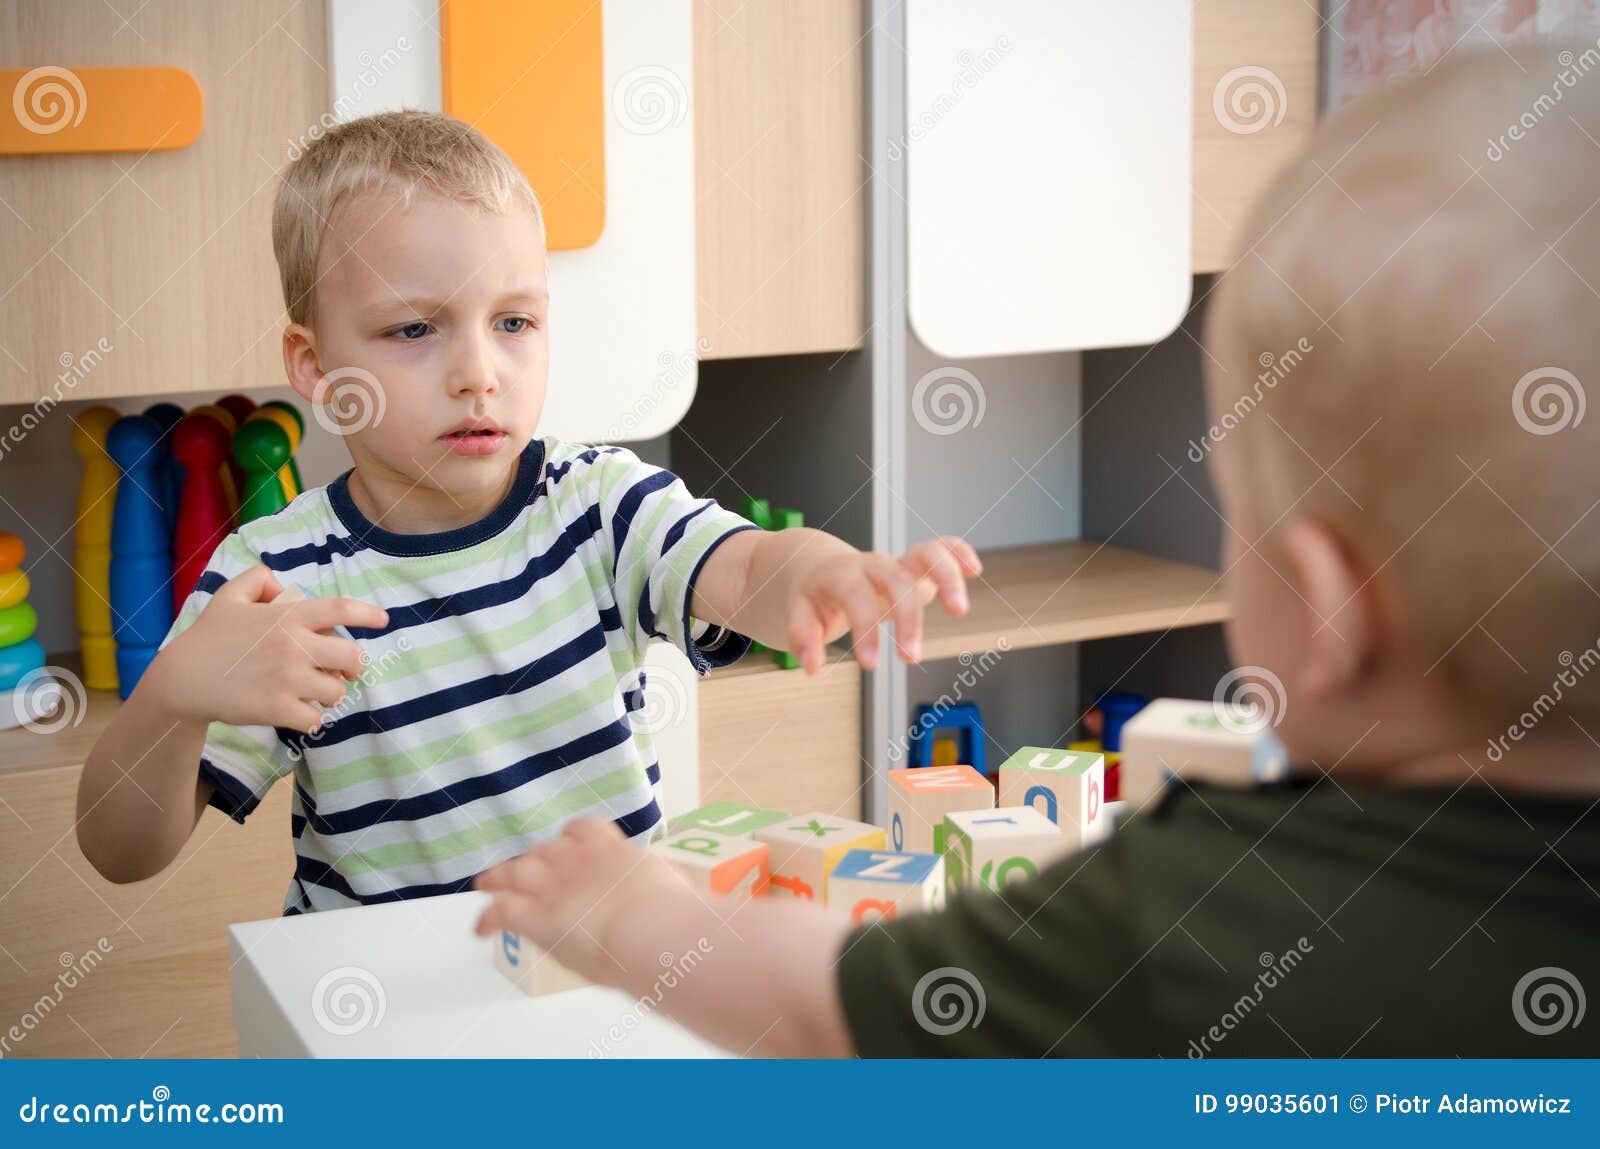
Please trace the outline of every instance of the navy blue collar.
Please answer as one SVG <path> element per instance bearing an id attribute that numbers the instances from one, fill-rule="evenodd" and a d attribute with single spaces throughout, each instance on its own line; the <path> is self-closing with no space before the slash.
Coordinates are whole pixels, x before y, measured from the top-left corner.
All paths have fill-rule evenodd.
<path id="1" fill-rule="evenodd" d="M 396 556 L 413 556 L 439 554 L 463 549 L 491 538 L 507 528 L 535 495 L 543 473 L 544 451 L 543 440 L 535 436 L 526 446 L 519 459 L 517 474 L 509 491 L 497 507 L 480 520 L 452 530 L 427 533 L 401 533 L 387 530 L 370 521 L 355 504 L 348 491 L 348 480 L 353 468 L 340 475 L 327 487 L 327 495 L 335 514 L 360 546 Z"/>

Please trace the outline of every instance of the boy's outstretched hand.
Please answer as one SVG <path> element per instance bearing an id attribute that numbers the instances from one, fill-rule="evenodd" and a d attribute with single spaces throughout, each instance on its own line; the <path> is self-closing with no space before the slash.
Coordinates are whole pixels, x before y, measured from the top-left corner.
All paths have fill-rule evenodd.
<path id="1" fill-rule="evenodd" d="M 852 632 L 854 653 L 862 668 L 871 669 L 878 665 L 878 626 L 893 621 L 896 647 L 906 662 L 920 661 L 924 606 L 936 596 L 950 615 L 962 616 L 970 605 L 964 580 L 981 574 L 982 566 L 974 547 L 955 536 L 941 536 L 914 546 L 899 558 L 879 552 L 850 551 L 828 555 L 806 568 L 794 582 L 788 615 L 789 647 L 809 675 L 822 667 L 828 642 Z"/>
<path id="2" fill-rule="evenodd" d="M 572 970 L 599 984 L 619 984 L 626 971 L 618 968 L 605 943 L 620 915 L 636 912 L 640 905 L 689 890 L 687 882 L 659 856 L 627 841 L 614 822 L 586 816 L 566 824 L 561 836 L 487 870 L 474 880 L 474 888 L 494 896 L 474 928 L 480 937 L 505 929 L 528 939 Z"/>

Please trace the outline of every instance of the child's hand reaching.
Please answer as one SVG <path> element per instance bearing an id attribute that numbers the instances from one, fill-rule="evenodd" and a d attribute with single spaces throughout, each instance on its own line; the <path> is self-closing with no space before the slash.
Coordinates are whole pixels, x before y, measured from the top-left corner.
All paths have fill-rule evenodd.
<path id="1" fill-rule="evenodd" d="M 851 631 L 855 655 L 863 668 L 875 668 L 878 655 L 878 628 L 885 620 L 894 622 L 895 644 L 902 658 L 911 663 L 920 660 L 924 606 L 937 596 L 947 612 L 960 617 L 970 606 L 964 579 L 981 574 L 982 566 L 974 548 L 959 537 L 942 536 L 914 546 L 898 558 L 879 552 L 852 552 L 829 555 L 804 572 L 796 581 L 788 616 L 789 647 L 809 674 L 823 666 L 826 644 Z"/>
<path id="2" fill-rule="evenodd" d="M 479 937 L 504 930 L 526 937 L 570 969 L 598 984 L 619 984 L 626 973 L 608 953 L 607 941 L 617 920 L 665 896 L 675 896 L 690 890 L 688 883 L 661 857 L 628 842 L 613 822 L 587 816 L 567 823 L 561 836 L 487 870 L 475 879 L 474 888 L 495 895 L 474 928 Z"/>

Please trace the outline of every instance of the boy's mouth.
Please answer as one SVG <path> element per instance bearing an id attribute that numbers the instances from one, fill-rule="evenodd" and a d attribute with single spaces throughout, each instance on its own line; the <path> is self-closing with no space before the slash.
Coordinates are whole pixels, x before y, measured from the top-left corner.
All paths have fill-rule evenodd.
<path id="1" fill-rule="evenodd" d="M 450 431 L 440 436 L 438 440 L 453 453 L 468 456 L 483 456 L 492 454 L 499 450 L 508 437 L 492 420 L 480 419 L 476 420 L 465 420 Z"/>

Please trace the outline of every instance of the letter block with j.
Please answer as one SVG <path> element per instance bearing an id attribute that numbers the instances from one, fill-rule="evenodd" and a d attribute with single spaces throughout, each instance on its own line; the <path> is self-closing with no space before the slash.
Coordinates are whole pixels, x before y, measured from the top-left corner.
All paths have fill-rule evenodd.
<path id="1" fill-rule="evenodd" d="M 727 835 L 710 830 L 691 828 L 674 833 L 649 847 L 664 857 L 699 890 L 706 893 L 735 897 L 741 903 L 753 897 L 765 896 L 769 873 L 769 851 L 767 846 L 747 838 Z"/>
<path id="2" fill-rule="evenodd" d="M 970 764 L 890 770 L 887 804 L 890 847 L 900 851 L 940 854 L 943 849 L 944 816 L 954 811 L 990 809 L 995 805 L 995 787 Z"/>
<path id="3" fill-rule="evenodd" d="M 826 878 L 842 857 L 852 849 L 885 849 L 886 837 L 882 828 L 821 813 L 808 813 L 755 830 L 754 837 L 771 848 L 771 876 L 769 880 L 769 895 L 773 897 L 791 897 L 823 903 L 825 896 Z"/>
<path id="4" fill-rule="evenodd" d="M 670 828 L 674 831 L 695 828 L 712 830 L 720 834 L 735 836 L 748 836 L 758 829 L 789 818 L 789 813 L 731 801 L 719 801 L 694 809 L 671 819 Z"/>
<path id="5" fill-rule="evenodd" d="M 1008 884 L 1031 877 L 1057 858 L 1071 852 L 1072 846 L 1063 835 L 1060 828 L 1032 806 L 952 813 L 946 817 L 944 856 L 947 886 L 951 894 L 971 885 L 998 892 Z"/>
<path id="6" fill-rule="evenodd" d="M 1102 753 L 1032 747 L 1023 747 L 1003 762 L 999 770 L 998 806 L 1031 806 L 1059 826 L 1071 846 L 1080 848 L 1095 844 L 1109 835 L 1110 819 L 1104 812 L 1105 767 Z"/>
<path id="7" fill-rule="evenodd" d="M 828 907 L 847 913 L 853 922 L 862 923 L 884 918 L 894 919 L 908 912 L 943 909 L 945 898 L 944 866 L 942 857 L 932 854 L 855 849 L 845 853 L 826 879 L 826 899 Z"/>

